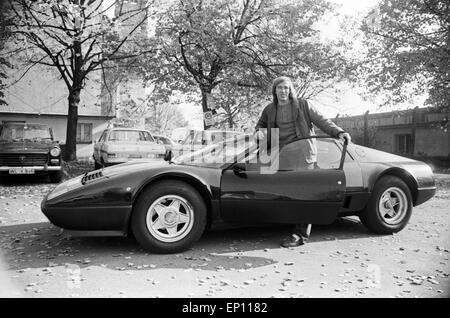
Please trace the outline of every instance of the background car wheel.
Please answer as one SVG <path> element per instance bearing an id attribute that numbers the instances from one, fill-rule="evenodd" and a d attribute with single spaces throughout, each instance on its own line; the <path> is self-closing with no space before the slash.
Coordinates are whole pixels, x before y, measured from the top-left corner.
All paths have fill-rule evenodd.
<path id="1" fill-rule="evenodd" d="M 62 170 L 59 171 L 53 172 L 52 171 L 49 175 L 50 181 L 53 183 L 60 183 L 62 180 L 64 175 Z"/>
<path id="2" fill-rule="evenodd" d="M 411 216 L 412 210 L 412 198 L 411 193 L 407 185 L 402 180 L 397 177 L 391 176 L 384 176 L 375 185 L 370 199 L 365 209 L 360 216 L 361 222 L 368 228 L 375 233 L 382 234 L 390 234 L 395 233 L 403 229 L 407 224 Z"/>
<path id="3" fill-rule="evenodd" d="M 131 225 L 132 231 L 137 241 L 147 250 L 158 253 L 176 253 L 187 249 L 200 238 L 204 231 L 207 219 L 207 210 L 206 205 L 202 197 L 193 187 L 186 183 L 174 180 L 166 180 L 153 185 L 146 189 L 140 196 L 134 208 L 131 221 Z"/>

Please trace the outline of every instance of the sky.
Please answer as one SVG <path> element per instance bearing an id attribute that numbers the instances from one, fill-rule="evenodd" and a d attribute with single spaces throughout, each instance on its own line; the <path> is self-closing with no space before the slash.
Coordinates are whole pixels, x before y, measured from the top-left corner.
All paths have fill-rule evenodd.
<path id="1" fill-rule="evenodd" d="M 343 115 L 359 115 L 364 113 L 368 110 L 372 113 L 387 110 L 379 109 L 375 103 L 363 100 L 356 92 L 357 89 L 341 83 L 338 88 L 342 91 L 339 96 L 322 97 L 314 100 L 315 104 L 324 115 L 329 118 L 334 117 L 338 114 Z M 353 16 L 367 12 L 375 6 L 380 0 L 328 0 L 338 5 L 337 14 Z M 188 121 L 190 128 L 203 129 L 203 124 L 201 118 L 201 105 L 189 104 L 179 108 Z M 331 16 L 324 20 L 317 28 L 322 32 L 322 36 L 331 39 L 337 36 L 337 32 L 339 24 L 340 15 L 335 16 Z M 337 98 L 339 102 L 334 101 Z"/>

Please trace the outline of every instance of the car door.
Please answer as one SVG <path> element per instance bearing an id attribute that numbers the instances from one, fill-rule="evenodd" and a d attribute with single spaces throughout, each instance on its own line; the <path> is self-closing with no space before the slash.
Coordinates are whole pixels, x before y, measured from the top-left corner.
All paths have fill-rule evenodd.
<path id="1" fill-rule="evenodd" d="M 321 168 L 311 161 L 311 149 L 301 150 L 315 144 L 315 138 L 296 139 L 297 145 L 292 149 L 288 150 L 289 156 L 287 161 L 283 159 L 284 148 L 276 154 L 274 161 L 278 160 L 279 167 L 270 173 L 265 170 L 260 159 L 253 163 L 250 155 L 242 162 L 236 162 L 223 171 L 221 186 L 221 214 L 224 221 L 262 223 L 302 223 L 329 224 L 336 218 L 339 210 L 343 203 L 346 186 L 346 178 L 343 170 L 346 148 L 341 152 L 340 165 L 336 168 Z M 299 166 L 296 161 L 293 165 L 288 160 L 297 157 L 296 148 L 300 149 L 298 155 L 302 160 Z"/>

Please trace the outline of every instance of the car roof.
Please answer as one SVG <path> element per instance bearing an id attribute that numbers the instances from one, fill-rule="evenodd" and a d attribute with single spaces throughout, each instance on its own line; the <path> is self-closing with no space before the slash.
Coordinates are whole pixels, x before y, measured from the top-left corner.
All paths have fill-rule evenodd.
<path id="1" fill-rule="evenodd" d="M 112 131 L 116 130 L 133 131 L 145 131 L 150 133 L 150 131 L 146 129 L 136 128 L 129 128 L 116 127 L 112 128 L 107 128 L 106 130 Z"/>

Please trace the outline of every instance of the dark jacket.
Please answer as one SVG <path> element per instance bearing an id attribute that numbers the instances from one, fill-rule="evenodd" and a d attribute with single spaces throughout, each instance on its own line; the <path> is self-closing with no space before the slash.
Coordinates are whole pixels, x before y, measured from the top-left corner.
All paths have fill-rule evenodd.
<path id="1" fill-rule="evenodd" d="M 308 138 L 306 137 L 315 136 L 315 133 L 313 125 L 314 124 L 324 132 L 332 137 L 337 137 L 340 132 L 344 132 L 344 130 L 328 119 L 323 116 L 316 108 L 311 105 L 304 99 L 298 99 L 298 103 L 291 103 L 291 107 L 293 107 L 293 115 L 295 119 L 296 137 Z M 271 128 L 277 128 L 275 120 L 276 120 L 277 107 L 272 103 L 265 107 L 255 129 L 256 130 L 263 128 L 267 128 L 267 137 L 270 145 L 271 135 Z M 308 140 L 310 147 L 309 154 L 305 160 L 310 163 L 317 161 L 317 149 L 315 139 L 310 139 Z"/>

